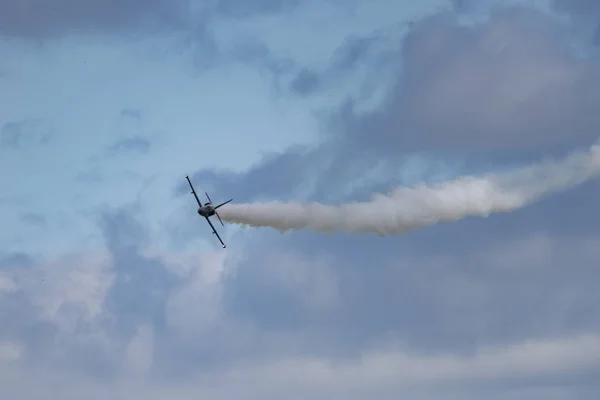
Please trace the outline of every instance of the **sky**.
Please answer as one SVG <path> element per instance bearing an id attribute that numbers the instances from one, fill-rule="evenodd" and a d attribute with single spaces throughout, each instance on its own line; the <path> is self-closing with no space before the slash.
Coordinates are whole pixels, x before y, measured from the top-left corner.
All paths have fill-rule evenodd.
<path id="1" fill-rule="evenodd" d="M 421 1 L 297 0 L 142 0 L 30 1 L 0 0 L 0 232 L 0 397 L 23 400 L 53 399 L 285 399 L 534 400 L 591 399 L 600 396 L 599 240 L 598 181 L 592 180 L 514 212 L 442 223 L 396 235 L 321 233 L 215 225 L 228 247 L 224 251 L 201 218 L 184 177 L 188 173 L 199 193 L 208 192 L 215 202 L 317 201 L 333 205 L 363 200 L 395 188 L 502 171 L 587 148 L 597 141 L 600 130 L 600 3 L 594 0 L 425 0 Z"/>

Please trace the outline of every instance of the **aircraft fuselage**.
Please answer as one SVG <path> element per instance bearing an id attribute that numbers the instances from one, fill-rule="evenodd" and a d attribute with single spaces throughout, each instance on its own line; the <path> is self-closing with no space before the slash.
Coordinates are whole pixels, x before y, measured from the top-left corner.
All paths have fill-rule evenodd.
<path id="1" fill-rule="evenodd" d="M 215 215 L 215 209 L 213 205 L 209 203 L 206 203 L 205 205 L 199 208 L 198 208 L 197 212 L 200 216 L 205 217 L 209 217 Z"/>

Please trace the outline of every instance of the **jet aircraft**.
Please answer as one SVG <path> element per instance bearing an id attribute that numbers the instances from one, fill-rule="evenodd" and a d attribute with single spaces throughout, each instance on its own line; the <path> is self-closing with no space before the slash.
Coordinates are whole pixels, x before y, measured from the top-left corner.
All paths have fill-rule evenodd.
<path id="1" fill-rule="evenodd" d="M 205 193 L 209 201 L 203 205 L 202 205 L 187 174 L 185 177 L 187 180 L 191 189 L 191 192 L 194 196 L 198 204 L 197 213 L 201 216 L 205 218 L 208 223 L 211 227 L 213 231 L 212 233 L 216 235 L 222 245 L 222 248 L 226 248 L 226 246 L 215 229 L 209 218 L 214 215 L 216 215 L 223 226 L 224 226 L 223 222 L 220 217 L 216 210 L 229 202 L 233 201 L 233 198 L 227 201 L 216 206 L 213 205 L 208 193 Z"/>

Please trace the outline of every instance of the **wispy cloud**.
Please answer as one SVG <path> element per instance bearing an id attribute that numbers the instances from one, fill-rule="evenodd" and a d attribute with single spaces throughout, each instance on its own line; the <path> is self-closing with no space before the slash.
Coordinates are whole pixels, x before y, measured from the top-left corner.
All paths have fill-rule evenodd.
<path id="1" fill-rule="evenodd" d="M 147 139 L 142 137 L 137 136 L 119 140 L 109 147 L 109 152 L 114 153 L 129 152 L 133 152 L 146 153 L 150 150 L 151 146 L 151 142 Z"/>
<path id="2" fill-rule="evenodd" d="M 35 145 L 42 144 L 47 144 L 51 139 L 51 135 L 44 128 L 40 119 L 28 118 L 20 121 L 10 122 L 5 123 L 0 130 L 0 143 L 5 147 L 11 148 L 16 150 Z"/>
<path id="3" fill-rule="evenodd" d="M 42 227 L 46 225 L 46 220 L 44 216 L 40 214 L 31 212 L 26 212 L 28 213 L 22 213 L 20 217 L 22 221 L 28 224 L 39 227 Z"/>

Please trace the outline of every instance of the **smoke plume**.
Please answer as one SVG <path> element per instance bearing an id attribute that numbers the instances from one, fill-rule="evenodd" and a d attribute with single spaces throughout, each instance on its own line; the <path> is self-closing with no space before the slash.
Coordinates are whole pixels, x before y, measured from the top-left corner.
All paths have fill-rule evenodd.
<path id="1" fill-rule="evenodd" d="M 353 233 L 375 233 L 382 236 L 395 234 L 432 225 L 441 222 L 457 221 L 466 217 L 485 217 L 492 213 L 510 212 L 531 204 L 544 197 L 557 192 L 564 191 L 600 175 L 600 144 L 595 144 L 586 151 L 573 152 L 561 160 L 548 160 L 504 174 L 493 174 L 481 177 L 463 177 L 439 184 L 429 186 L 422 184 L 411 187 L 397 188 L 387 195 L 374 194 L 371 201 L 349 203 L 336 206 L 315 203 L 305 204 L 294 202 L 283 203 L 279 202 L 228 205 L 219 210 L 222 219 L 231 223 L 257 227 L 270 227 L 283 232 L 290 230 L 311 229 L 318 232 L 328 233 L 338 231 Z"/>

